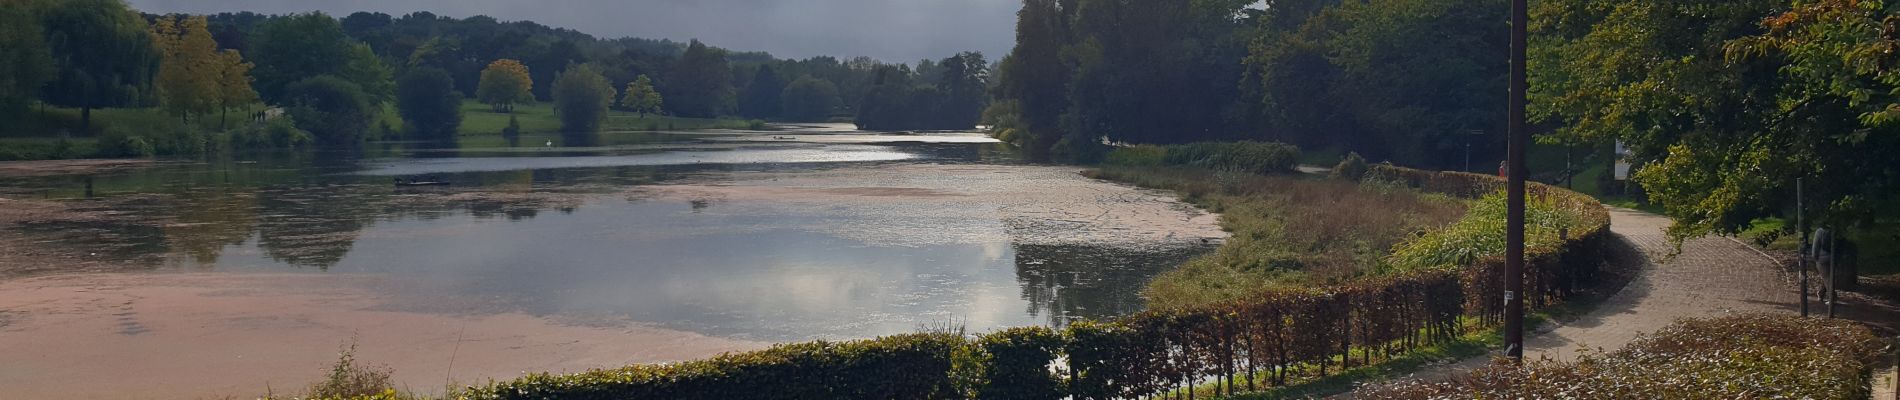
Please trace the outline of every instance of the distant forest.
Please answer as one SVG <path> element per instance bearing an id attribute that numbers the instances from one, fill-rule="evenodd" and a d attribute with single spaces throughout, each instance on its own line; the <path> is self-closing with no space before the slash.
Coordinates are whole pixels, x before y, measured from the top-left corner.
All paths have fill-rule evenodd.
<path id="1" fill-rule="evenodd" d="M 601 74 L 613 88 L 624 88 L 644 74 L 667 102 L 666 110 L 673 115 L 702 118 L 730 116 L 761 119 L 820 121 L 830 119 L 867 121 L 866 129 L 970 129 L 986 103 L 990 64 L 978 53 L 960 53 L 938 60 L 923 60 L 912 63 L 889 63 L 867 57 L 846 59 L 824 56 L 799 60 L 779 59 L 765 52 L 731 51 L 708 46 L 709 53 L 687 57 L 693 43 L 637 38 L 604 39 L 570 29 L 551 27 L 528 21 L 504 21 L 481 15 L 461 19 L 420 12 L 397 16 L 381 13 L 357 12 L 339 19 L 348 38 L 365 44 L 388 65 L 438 68 L 448 72 L 458 93 L 476 94 L 483 69 L 495 60 L 514 59 L 527 67 L 534 83 L 532 93 L 539 100 L 549 102 L 555 76 L 570 65 L 586 64 Z M 209 29 L 220 47 L 250 55 L 261 26 L 287 16 L 242 12 L 208 15 Z M 789 86 L 801 96 L 788 100 L 784 97 Z M 867 98 L 884 107 L 863 108 Z"/>

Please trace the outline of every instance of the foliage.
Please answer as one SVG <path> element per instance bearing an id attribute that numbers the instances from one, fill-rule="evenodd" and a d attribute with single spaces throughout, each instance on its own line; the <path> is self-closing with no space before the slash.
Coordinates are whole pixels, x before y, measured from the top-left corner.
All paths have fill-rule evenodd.
<path id="1" fill-rule="evenodd" d="M 1264 175 L 1294 172 L 1300 155 L 1297 147 L 1280 143 L 1242 141 L 1225 143 L 1207 142 L 1168 146 L 1163 162 L 1168 165 L 1198 167 L 1212 170 Z"/>
<path id="2" fill-rule="evenodd" d="M 288 116 L 283 116 L 260 122 L 254 122 L 228 132 L 228 145 L 234 149 L 279 149 L 304 147 L 312 143 L 313 139 L 309 133 L 297 128 L 293 118 Z"/>
<path id="3" fill-rule="evenodd" d="M 1072 143 L 1105 137 L 1116 142 L 1168 144 L 1239 138 L 1253 114 L 1251 100 L 1241 96 L 1241 78 L 1250 16 L 1249 1 L 1233 0 L 1191 1 L 1159 1 L 1082 0 L 1063 2 L 1061 11 L 1068 16 L 1067 31 L 1068 39 L 1060 53 L 1069 70 L 1067 85 L 1068 107 L 1060 116 L 1061 126 Z"/>
<path id="4" fill-rule="evenodd" d="M 53 61 L 54 77 L 44 85 L 44 101 L 53 105 L 81 108 L 80 132 L 89 131 L 91 109 L 146 104 L 159 58 L 143 19 L 119 0 L 71 0 L 54 2 L 43 14 L 42 24 Z"/>
<path id="5" fill-rule="evenodd" d="M 642 117 L 648 114 L 660 114 L 664 102 L 663 97 L 653 86 L 652 81 L 645 75 L 641 75 L 628 84 L 619 101 L 619 106 L 637 113 Z"/>
<path id="6" fill-rule="evenodd" d="M 202 115 L 220 107 L 221 82 L 225 68 L 216 45 L 207 29 L 205 17 L 186 17 L 182 21 L 174 16 L 164 16 L 153 22 L 150 28 L 155 47 L 160 56 L 159 68 L 154 81 L 154 88 L 162 107 L 186 121 L 195 115 Z"/>
<path id="7" fill-rule="evenodd" d="M 1576 362 L 1536 362 L 1522 367 L 1500 362 L 1449 382 L 1429 383 L 1416 381 L 1359 390 L 1352 397 L 1367 399 L 1576 398 L 1787 398 L 1840 399 L 1868 397 L 1866 370 L 1883 345 L 1866 327 L 1846 320 L 1801 318 L 1792 316 L 1755 314 L 1703 319 L 1683 319 L 1661 330 L 1643 335 L 1626 347 L 1610 352 L 1584 352 Z"/>
<path id="8" fill-rule="evenodd" d="M 1103 165 L 1134 167 L 1156 167 L 1164 165 L 1169 152 L 1169 147 L 1154 145 L 1133 145 L 1124 147 L 1119 147 L 1109 152 L 1103 161 Z"/>
<path id="9" fill-rule="evenodd" d="M 286 104 L 284 99 L 288 86 L 299 81 L 321 75 L 340 75 L 340 65 L 354 57 L 353 40 L 346 34 L 336 20 L 322 13 L 305 13 L 270 19 L 257 27 L 247 52 L 256 66 L 253 73 L 258 91 L 266 101 L 275 104 Z"/>
<path id="10" fill-rule="evenodd" d="M 785 87 L 781 94 L 784 118 L 794 121 L 823 121 L 830 117 L 841 104 L 837 87 L 828 81 L 805 76 L 801 77 Z"/>
<path id="11" fill-rule="evenodd" d="M 1064 46 L 1068 44 L 1068 21 L 1058 0 L 1023 0 L 1023 8 L 1017 13 L 1016 47 L 1001 61 L 997 85 L 999 102 L 1014 104 L 1013 119 L 1020 122 L 1009 127 L 1009 139 L 1003 139 L 1022 147 L 1031 159 L 1044 160 L 1051 158 L 1054 146 L 1064 134 L 1059 123 L 1059 116 L 1068 109 L 1067 84 L 1072 73 L 1060 57 Z"/>
<path id="12" fill-rule="evenodd" d="M 1367 173 L 1369 168 L 1365 159 L 1355 152 L 1350 152 L 1332 169 L 1330 175 L 1333 179 L 1337 179 L 1351 181 L 1358 181 L 1363 179 Z"/>
<path id="13" fill-rule="evenodd" d="M 952 355 L 964 340 L 952 334 L 909 334 L 852 342 L 813 342 L 777 345 L 767 350 L 723 355 L 710 359 L 663 365 L 643 365 L 560 376 L 535 373 L 519 379 L 471 389 L 465 396 L 471 399 L 614 399 L 637 398 L 695 399 L 929 399 L 952 398 Z"/>
<path id="14" fill-rule="evenodd" d="M 288 107 L 287 114 L 296 121 L 298 128 L 310 132 L 318 143 L 325 146 L 349 148 L 360 145 L 375 113 L 366 95 L 358 85 L 338 77 L 325 75 L 309 78 L 284 87 L 282 98 Z"/>
<path id="15" fill-rule="evenodd" d="M 454 91 L 454 81 L 446 71 L 431 67 L 410 68 L 397 83 L 397 108 L 412 139 L 428 140 L 443 143 L 455 142 L 462 116 L 461 109 L 462 95 Z"/>
<path id="16" fill-rule="evenodd" d="M 22 0 L 0 0 L 0 118 L 15 118 L 26 112 L 31 102 L 39 96 L 41 87 L 55 75 L 52 57 L 40 19 L 41 6 Z"/>
<path id="17" fill-rule="evenodd" d="M 608 107 L 615 97 L 614 89 L 610 85 L 593 67 L 585 65 L 573 65 L 556 77 L 552 89 L 555 107 L 559 114 L 563 133 L 589 133 L 598 132 L 608 113 Z"/>
<path id="18" fill-rule="evenodd" d="M 1395 246 L 1387 261 L 1394 267 L 1402 269 L 1423 268 L 1452 268 L 1471 264 L 1482 258 L 1501 256 L 1505 251 L 1506 199 L 1502 192 L 1484 196 L 1470 208 L 1465 217 L 1445 228 L 1431 231 Z M 1560 231 L 1582 231 L 1584 221 L 1578 221 L 1579 210 L 1565 210 L 1559 205 L 1558 200 L 1543 196 L 1533 196 L 1526 203 L 1525 245 L 1530 248 L 1561 245 Z"/>
<path id="19" fill-rule="evenodd" d="M 668 84 L 663 91 L 673 114 L 687 117 L 708 118 L 729 114 L 734 106 L 735 96 L 732 81 L 732 77 L 725 50 L 711 48 L 694 39 L 668 76 Z"/>
<path id="20" fill-rule="evenodd" d="M 857 124 L 861 129 L 876 130 L 967 130 L 975 126 L 986 104 L 987 97 L 984 93 L 988 79 L 984 58 L 980 53 L 966 52 L 944 59 L 938 64 L 942 74 L 933 85 L 919 85 L 915 73 L 906 66 L 883 66 L 878 69 L 876 84 L 864 94 L 856 119 Z"/>
<path id="21" fill-rule="evenodd" d="M 1045 327 L 1017 327 L 982 336 L 964 347 L 977 371 L 970 381 L 962 383 L 973 388 L 968 394 L 977 399 L 994 399 L 1055 400 L 1063 397 L 1062 380 L 1050 372 L 1050 366 L 1055 362 L 1064 342 L 1062 334 Z"/>
<path id="22" fill-rule="evenodd" d="M 339 360 L 331 366 L 331 370 L 324 380 L 317 383 L 307 390 L 306 396 L 310 398 L 323 399 L 341 398 L 352 399 L 375 398 L 393 391 L 393 383 L 390 370 L 359 365 L 354 356 L 356 344 L 352 343 L 339 352 Z"/>
<path id="23" fill-rule="evenodd" d="M 530 104 L 534 102 L 532 78 L 527 67 L 516 60 L 508 59 L 500 59 L 492 62 L 481 72 L 479 87 L 476 94 L 478 100 L 493 107 L 495 112 L 511 112 L 516 104 Z"/>
<path id="24" fill-rule="evenodd" d="M 740 115 L 749 118 L 778 118 L 785 109 L 783 101 L 783 96 L 788 86 L 770 65 L 762 65 L 757 70 L 750 82 L 746 85 L 744 93 L 739 99 L 739 105 Z"/>
<path id="25" fill-rule="evenodd" d="M 1378 159 L 1387 159 L 1409 165 L 1450 168 L 1462 162 L 1463 146 L 1470 144 L 1475 155 L 1503 153 L 1504 108 L 1496 105 L 1505 103 L 1508 36 L 1499 33 L 1509 7 L 1503 1 L 1395 0 L 1382 2 L 1338 2 L 1308 15 L 1288 15 L 1288 23 L 1298 20 L 1299 28 L 1265 34 L 1255 43 L 1248 61 L 1259 78 L 1274 136 L 1309 147 L 1342 147 Z M 1488 135 L 1471 135 L 1475 129 Z"/>

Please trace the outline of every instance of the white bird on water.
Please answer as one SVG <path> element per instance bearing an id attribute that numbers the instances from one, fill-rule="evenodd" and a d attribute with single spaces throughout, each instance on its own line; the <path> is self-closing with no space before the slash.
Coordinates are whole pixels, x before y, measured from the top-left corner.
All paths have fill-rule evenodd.
<path id="1" fill-rule="evenodd" d="M 548 140 L 544 145 L 544 147 L 552 147 L 553 144 L 551 140 Z"/>

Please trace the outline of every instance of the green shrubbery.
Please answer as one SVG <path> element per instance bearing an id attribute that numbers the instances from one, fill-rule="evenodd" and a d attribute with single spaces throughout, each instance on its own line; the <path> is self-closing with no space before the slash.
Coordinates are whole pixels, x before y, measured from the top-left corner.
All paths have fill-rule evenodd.
<path id="1" fill-rule="evenodd" d="M 663 365 L 642 365 L 570 375 L 533 374 L 516 380 L 471 389 L 466 397 L 472 399 L 918 399 L 952 398 L 956 389 L 950 379 L 953 352 L 963 345 L 963 338 L 950 334 L 909 334 L 861 341 L 784 344 L 760 351 L 724 355 L 710 359 Z"/>
<path id="2" fill-rule="evenodd" d="M 1138 145 L 1116 148 L 1106 154 L 1103 164 L 1119 166 L 1182 166 L 1202 168 L 1219 171 L 1246 173 L 1266 175 L 1294 172 L 1301 154 L 1297 147 L 1279 143 L 1242 141 L 1238 142 L 1207 142 L 1168 146 Z"/>
<path id="3" fill-rule="evenodd" d="M 1363 179 L 1368 172 L 1369 167 L 1365 159 L 1355 152 L 1347 154 L 1333 169 L 1330 176 L 1334 179 L 1350 181 L 1359 181 Z"/>
<path id="4" fill-rule="evenodd" d="M 1540 362 L 1522 366 L 1498 363 L 1451 382 L 1413 382 L 1360 390 L 1353 397 L 1378 400 L 1423 399 L 1738 399 L 1746 398 L 1825 399 L 1867 398 L 1867 372 L 1870 361 L 1885 345 L 1865 327 L 1851 321 L 1762 315 L 1744 315 L 1717 318 L 1682 320 L 1662 330 L 1648 334 L 1619 350 L 1601 353 L 1584 353 L 1575 363 Z"/>

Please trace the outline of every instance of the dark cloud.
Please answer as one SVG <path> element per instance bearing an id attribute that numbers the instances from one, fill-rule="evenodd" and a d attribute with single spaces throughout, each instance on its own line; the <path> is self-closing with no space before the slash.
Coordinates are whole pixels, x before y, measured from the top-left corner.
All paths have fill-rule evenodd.
<path id="1" fill-rule="evenodd" d="M 694 38 L 729 49 L 768 51 L 778 56 L 799 58 L 824 55 L 845 57 L 863 55 L 890 61 L 913 61 L 925 58 L 941 58 L 958 51 L 978 50 L 997 60 L 1013 43 L 1014 13 L 1021 6 L 1018 0 L 326 0 L 128 0 L 132 6 L 146 12 L 212 13 L 230 11 L 273 13 L 320 11 L 340 16 L 357 11 L 385 12 L 396 16 L 419 10 L 449 16 L 487 15 L 503 20 L 531 20 L 550 26 L 570 28 L 606 38 L 627 36 L 684 40 Z"/>

